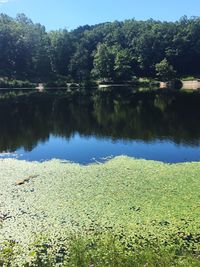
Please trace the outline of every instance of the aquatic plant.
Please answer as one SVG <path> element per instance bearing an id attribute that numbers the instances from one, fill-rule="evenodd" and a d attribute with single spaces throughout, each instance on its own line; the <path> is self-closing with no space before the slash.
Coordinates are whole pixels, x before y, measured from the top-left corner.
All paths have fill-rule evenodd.
<path id="1" fill-rule="evenodd" d="M 7 266 L 128 266 L 199 266 L 200 238 L 200 228 L 199 224 L 200 214 L 199 198 L 200 180 L 200 163 L 165 164 L 160 162 L 133 159 L 126 157 L 117 157 L 103 164 L 95 164 L 84 166 L 64 161 L 53 160 L 41 163 L 20 161 L 13 159 L 0 159 L 0 181 L 2 190 L 0 196 L 0 222 L 1 226 L 0 233 L 0 265 Z M 25 183 L 15 183 L 19 180 Z"/>

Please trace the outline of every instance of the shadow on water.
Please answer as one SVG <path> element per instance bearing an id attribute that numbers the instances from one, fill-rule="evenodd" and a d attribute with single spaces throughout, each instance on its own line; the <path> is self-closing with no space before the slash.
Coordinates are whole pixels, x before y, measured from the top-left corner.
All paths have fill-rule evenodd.
<path id="1" fill-rule="evenodd" d="M 95 138 L 95 143 L 99 140 L 109 140 L 109 142 L 130 142 L 135 141 L 147 144 L 153 142 L 171 142 L 177 145 L 182 145 L 190 147 L 199 147 L 200 143 L 200 126 L 199 122 L 200 112 L 200 94 L 191 93 L 191 94 L 176 92 L 139 92 L 131 93 L 128 91 L 119 90 L 115 89 L 110 91 L 101 91 L 89 96 L 78 93 L 70 94 L 64 91 L 57 91 L 53 90 L 41 93 L 35 92 L 29 92 L 9 93 L 5 92 L 0 94 L 0 152 L 7 151 L 12 152 L 22 149 L 27 152 L 30 152 L 40 144 L 48 141 L 51 136 L 62 138 L 63 142 L 72 140 L 77 133 L 84 140 L 91 137 Z M 37 159 L 41 159 L 39 154 Z"/>

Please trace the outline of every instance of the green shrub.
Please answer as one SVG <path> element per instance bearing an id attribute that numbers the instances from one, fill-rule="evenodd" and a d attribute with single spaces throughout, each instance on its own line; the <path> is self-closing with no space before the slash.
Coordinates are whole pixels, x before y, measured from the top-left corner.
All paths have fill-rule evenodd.
<path id="1" fill-rule="evenodd" d="M 0 88 L 35 88 L 36 85 L 35 84 L 28 81 L 24 81 L 18 80 L 13 79 L 11 80 L 7 78 L 0 78 Z"/>

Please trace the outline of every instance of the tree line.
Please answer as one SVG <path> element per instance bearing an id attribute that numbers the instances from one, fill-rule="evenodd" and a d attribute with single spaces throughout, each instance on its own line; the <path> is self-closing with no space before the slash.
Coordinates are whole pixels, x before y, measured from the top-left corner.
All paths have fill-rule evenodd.
<path id="1" fill-rule="evenodd" d="M 152 19 L 146 21 L 126 20 L 122 22 L 117 21 L 113 22 L 103 23 L 92 26 L 85 25 L 71 31 L 65 29 L 47 32 L 42 24 L 34 23 L 23 14 L 19 14 L 15 19 L 5 14 L 0 14 L 0 76 L 9 78 L 33 81 L 37 82 L 42 81 L 56 80 L 63 77 L 69 81 L 79 82 L 92 79 L 103 79 L 115 81 L 130 80 L 134 77 L 159 77 L 164 80 L 172 76 L 198 75 L 200 67 L 200 17 L 194 17 L 190 18 L 182 17 L 179 21 L 173 22 L 166 22 L 156 21 Z"/>

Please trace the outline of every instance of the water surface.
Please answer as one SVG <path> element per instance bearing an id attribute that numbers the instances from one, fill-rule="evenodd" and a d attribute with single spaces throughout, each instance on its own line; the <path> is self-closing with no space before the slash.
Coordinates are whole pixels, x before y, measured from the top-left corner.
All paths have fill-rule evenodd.
<path id="1" fill-rule="evenodd" d="M 200 161 L 200 93 L 177 93 L 167 92 L 131 93 L 122 88 L 118 91 L 115 87 L 115 91 L 99 92 L 92 96 L 79 94 L 70 95 L 63 91 L 51 91 L 41 93 L 33 92 L 14 93 L 10 94 L 4 92 L 0 94 L 0 157 L 15 157 L 19 159 L 44 161 L 54 158 L 73 161 L 84 164 L 104 160 L 108 157 L 120 155 L 170 162 Z"/>

